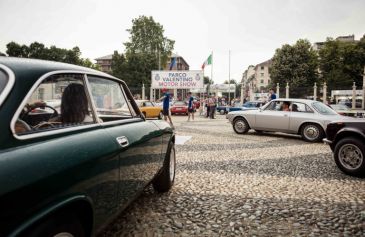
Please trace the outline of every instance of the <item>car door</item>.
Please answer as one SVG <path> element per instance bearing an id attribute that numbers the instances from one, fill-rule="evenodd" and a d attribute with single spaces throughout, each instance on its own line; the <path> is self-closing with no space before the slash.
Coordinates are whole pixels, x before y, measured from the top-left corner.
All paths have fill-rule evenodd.
<path id="1" fill-rule="evenodd" d="M 145 121 L 139 114 L 139 113 L 131 103 L 133 99 L 126 85 L 120 81 L 111 79 L 93 76 L 88 76 L 88 80 L 92 96 L 96 107 L 97 115 L 100 119 L 101 125 L 109 135 L 111 140 L 117 145 L 116 151 L 119 155 L 119 163 L 120 171 L 119 176 L 120 180 L 119 187 L 119 207 L 124 208 L 128 202 L 132 200 L 152 179 L 161 167 L 163 163 L 162 150 L 162 133 L 152 121 Z"/>
<path id="2" fill-rule="evenodd" d="M 256 114 L 256 118 L 255 129 L 267 131 L 281 131 L 285 132 L 289 130 L 290 112 L 288 111 L 281 111 L 282 101 L 273 101 L 264 109 L 260 109 Z"/>
<path id="3" fill-rule="evenodd" d="M 98 225 L 117 213 L 119 177 L 119 155 L 115 152 L 118 147 L 110 138 L 109 134 L 98 124 L 96 118 L 91 110 L 90 99 L 85 85 L 84 74 L 80 73 L 72 73 L 50 74 L 48 78 L 40 79 L 41 83 L 25 98 L 14 116 L 11 126 L 14 138 L 8 142 L 12 146 L 0 155 L 0 162 L 7 160 L 9 165 L 0 167 L 0 180 L 8 185 L 1 185 L 2 191 L 12 193 L 8 197 L 10 201 L 5 201 L 0 203 L 14 203 L 14 206 L 10 205 L 6 209 L 0 206 L 2 213 L 6 216 L 6 210 L 11 211 L 7 214 L 16 216 L 8 218 L 22 218 L 27 208 L 32 207 L 34 213 L 45 206 L 56 205 L 76 197 L 85 196 L 92 202 L 95 219 L 95 225 Z M 29 106 L 39 100 L 39 88 L 43 88 L 43 100 L 62 100 L 60 114 L 51 119 L 45 115 L 46 120 L 30 126 L 28 122 L 28 116 L 24 116 L 24 107 Z M 65 117 L 79 117 L 77 116 L 65 116 L 67 110 L 78 112 L 85 112 L 84 117 L 81 121 L 63 121 Z M 66 98 L 66 91 L 74 85 L 81 89 L 76 93 L 69 94 L 73 97 Z M 21 92 L 21 82 L 13 90 Z M 14 202 L 21 197 L 26 197 L 20 202 Z M 15 186 L 19 189 L 12 190 Z M 28 126 L 20 126 L 28 123 Z M 15 169 L 17 173 L 12 173 Z"/>
<path id="4" fill-rule="evenodd" d="M 290 126 L 289 128 L 291 132 L 298 132 L 300 127 L 303 123 L 305 121 L 317 121 L 318 119 L 318 115 L 314 113 L 314 111 L 307 105 L 303 103 L 297 102 L 293 102 L 291 106 Z"/>

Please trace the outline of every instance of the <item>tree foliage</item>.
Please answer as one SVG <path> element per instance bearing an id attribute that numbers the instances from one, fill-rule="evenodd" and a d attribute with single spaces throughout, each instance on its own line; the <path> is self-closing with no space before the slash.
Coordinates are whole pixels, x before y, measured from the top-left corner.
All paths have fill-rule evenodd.
<path id="1" fill-rule="evenodd" d="M 273 84 L 279 83 L 284 86 L 288 81 L 292 88 L 298 87 L 311 86 L 318 80 L 318 58 L 316 52 L 312 48 L 310 42 L 307 40 L 300 39 L 293 45 L 283 45 L 282 48 L 276 50 L 276 52 L 272 60 L 272 64 L 270 70 L 270 74 Z"/>
<path id="2" fill-rule="evenodd" d="M 329 37 L 323 46 L 319 51 L 319 64 L 322 78 L 321 79 L 327 83 L 329 89 L 340 89 L 351 88 L 353 82 L 356 82 L 357 85 L 362 85 L 362 75 L 364 71 L 365 59 L 365 36 L 358 42 L 344 42 L 330 38 Z"/>
<path id="3" fill-rule="evenodd" d="M 81 52 L 78 46 L 70 49 L 59 48 L 55 46 L 45 47 L 45 45 L 41 43 L 37 42 L 32 42 L 29 46 L 25 45 L 21 45 L 15 42 L 11 42 L 6 45 L 7 49 L 6 53 L 10 56 L 14 57 L 31 58 L 39 59 L 48 60 L 67 63 L 84 66 L 90 68 L 99 69 L 97 65 L 92 63 L 89 59 L 85 59 L 81 58 Z"/>
<path id="4" fill-rule="evenodd" d="M 159 61 L 162 68 L 166 65 L 174 46 L 174 41 L 164 36 L 164 27 L 157 22 L 156 23 L 152 17 L 140 16 L 140 17 L 132 20 L 132 27 L 126 30 L 130 33 L 129 41 L 124 43 L 126 48 L 124 54 L 114 53 L 112 61 L 112 72 L 114 76 L 122 78 L 131 87 L 139 87 L 143 84 L 148 87 L 151 81 L 151 71 L 159 69 Z"/>

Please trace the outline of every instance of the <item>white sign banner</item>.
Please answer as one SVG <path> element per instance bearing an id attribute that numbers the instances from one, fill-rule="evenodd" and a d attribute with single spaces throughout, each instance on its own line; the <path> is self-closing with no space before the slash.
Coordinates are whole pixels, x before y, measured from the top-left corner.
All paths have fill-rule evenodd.
<path id="1" fill-rule="evenodd" d="M 203 71 L 197 70 L 192 70 L 190 71 L 152 71 L 151 76 L 152 84 L 151 82 L 151 87 L 155 89 L 160 89 L 164 88 L 169 89 L 192 89 L 203 88 L 204 84 Z"/>

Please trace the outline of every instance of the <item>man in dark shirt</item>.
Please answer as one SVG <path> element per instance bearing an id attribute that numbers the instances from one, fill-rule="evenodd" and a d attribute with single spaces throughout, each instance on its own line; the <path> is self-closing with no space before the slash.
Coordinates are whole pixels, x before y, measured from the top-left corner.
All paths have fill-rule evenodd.
<path id="1" fill-rule="evenodd" d="M 164 119 L 166 122 L 168 118 L 169 120 L 169 121 L 172 127 L 173 127 L 172 119 L 171 118 L 169 109 L 170 103 L 170 94 L 166 89 L 162 89 L 162 91 L 164 94 L 164 96 L 158 100 L 162 101 L 161 100 L 163 101 L 163 111 Z"/>
<path id="2" fill-rule="evenodd" d="M 188 92 L 189 99 L 188 100 L 188 121 L 190 121 L 190 115 L 192 116 L 192 120 L 194 120 L 194 106 L 193 101 L 194 99 L 191 92 Z"/>
<path id="3" fill-rule="evenodd" d="M 269 101 L 273 100 L 277 98 L 273 88 L 271 88 L 270 91 L 270 96 Z"/>

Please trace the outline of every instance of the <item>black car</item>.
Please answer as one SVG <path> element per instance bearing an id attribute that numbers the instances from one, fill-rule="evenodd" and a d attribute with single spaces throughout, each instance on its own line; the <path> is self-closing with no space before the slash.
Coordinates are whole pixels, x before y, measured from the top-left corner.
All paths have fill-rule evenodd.
<path id="1" fill-rule="evenodd" d="M 333 122 L 328 125 L 326 131 L 326 137 L 323 141 L 328 144 L 333 152 L 335 161 L 340 170 L 347 174 L 355 176 L 364 176 L 365 172 L 365 120 L 359 118 L 359 121 L 339 122 Z"/>

